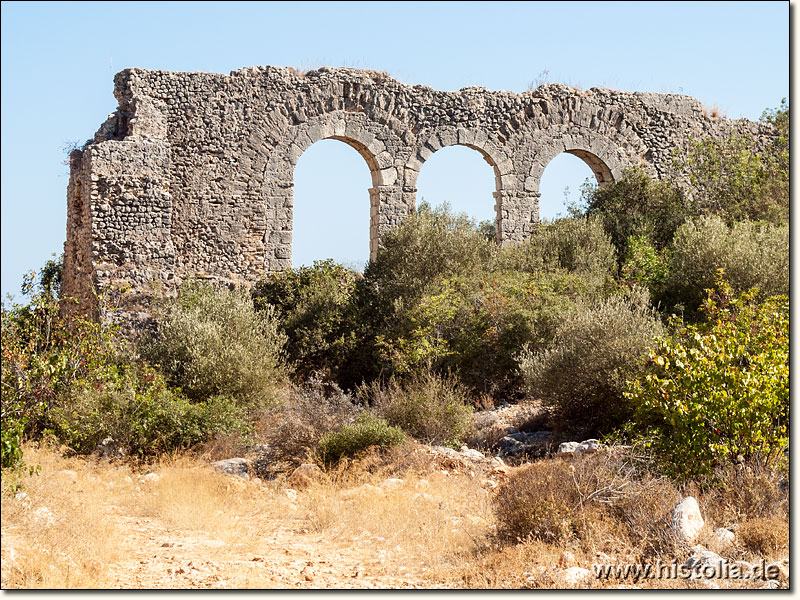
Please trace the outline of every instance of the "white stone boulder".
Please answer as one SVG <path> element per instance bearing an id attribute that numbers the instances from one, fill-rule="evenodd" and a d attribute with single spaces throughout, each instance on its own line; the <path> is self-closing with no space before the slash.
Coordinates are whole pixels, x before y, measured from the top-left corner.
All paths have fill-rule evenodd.
<path id="1" fill-rule="evenodd" d="M 574 566 L 568 568 L 561 572 L 561 575 L 566 584 L 571 585 L 578 585 L 590 576 L 591 572 L 587 569 L 582 567 Z"/>
<path id="2" fill-rule="evenodd" d="M 557 456 L 561 456 L 574 455 L 575 451 L 578 449 L 579 443 L 574 441 L 572 442 L 564 442 L 559 445 L 557 452 Z"/>
<path id="3" fill-rule="evenodd" d="M 671 511 L 671 525 L 674 531 L 680 539 L 688 543 L 692 542 L 696 539 L 704 525 L 704 521 L 700 512 L 699 505 L 694 497 L 688 496 L 680 501 Z"/>
<path id="4" fill-rule="evenodd" d="M 240 477 L 246 479 L 250 477 L 249 472 L 251 461 L 244 458 L 231 458 L 213 462 L 211 464 L 212 468 L 216 471 Z"/>
<path id="5" fill-rule="evenodd" d="M 600 447 L 600 442 L 596 439 L 590 439 L 584 441 L 577 445 L 577 447 L 574 452 L 576 456 L 580 454 L 591 454 L 598 451 Z"/>
<path id="6" fill-rule="evenodd" d="M 721 546 L 726 546 L 731 544 L 735 541 L 735 536 L 734 532 L 726 528 L 719 528 L 713 532 L 713 536 L 714 540 Z"/>

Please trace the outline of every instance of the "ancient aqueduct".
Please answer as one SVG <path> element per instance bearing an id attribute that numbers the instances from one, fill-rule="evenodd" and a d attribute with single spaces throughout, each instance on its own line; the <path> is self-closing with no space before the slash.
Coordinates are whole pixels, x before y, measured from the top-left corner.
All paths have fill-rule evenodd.
<path id="1" fill-rule="evenodd" d="M 120 105 L 84 147 L 72 153 L 62 294 L 79 299 L 79 309 L 113 319 L 145 317 L 151 297 L 173 292 L 190 275 L 232 283 L 251 283 L 266 273 L 291 268 L 294 168 L 303 151 L 321 139 L 338 139 L 357 149 L 372 171 L 370 249 L 374 257 L 382 233 L 401 222 L 415 207 L 417 178 L 425 161 L 442 146 L 463 145 L 477 150 L 494 169 L 497 242 L 504 245 L 529 237 L 538 220 L 539 180 L 547 164 L 565 151 L 584 159 L 601 185 L 617 178 L 625 167 L 637 165 L 660 177 L 668 171 L 673 149 L 685 147 L 690 137 L 720 137 L 732 134 L 767 135 L 764 124 L 709 118 L 699 100 L 683 95 L 622 92 L 596 88 L 584 91 L 553 84 L 520 94 L 474 87 L 446 93 L 420 85 L 404 85 L 381 72 L 325 67 L 301 75 L 290 68 L 256 67 L 234 70 L 230 75 L 126 69 L 115 76 L 115 94 Z M 109 302 L 99 305 L 96 291 L 102 291 Z"/>

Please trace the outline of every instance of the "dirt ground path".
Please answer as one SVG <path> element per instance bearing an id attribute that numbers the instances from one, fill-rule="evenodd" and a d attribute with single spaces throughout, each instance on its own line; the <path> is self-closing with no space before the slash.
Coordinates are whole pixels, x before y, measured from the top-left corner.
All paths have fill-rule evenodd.
<path id="1" fill-rule="evenodd" d="M 260 553 L 239 552 L 222 541 L 195 531 L 182 531 L 168 526 L 156 519 L 117 515 L 120 527 L 127 532 L 123 542 L 127 558 L 109 569 L 109 587 L 129 589 L 175 588 L 184 589 L 207 588 L 316 588 L 342 589 L 365 588 L 404 588 L 431 587 L 431 582 L 423 582 L 420 569 L 394 563 L 391 559 L 371 551 L 369 547 L 331 542 L 324 535 L 308 532 L 302 519 L 272 521 L 267 528 Z"/>

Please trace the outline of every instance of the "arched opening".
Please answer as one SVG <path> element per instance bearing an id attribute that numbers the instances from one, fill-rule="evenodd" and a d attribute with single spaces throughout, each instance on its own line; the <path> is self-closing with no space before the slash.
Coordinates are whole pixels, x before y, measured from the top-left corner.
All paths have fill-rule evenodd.
<path id="1" fill-rule="evenodd" d="M 370 197 L 369 190 L 373 185 L 370 168 L 361 154 L 348 143 L 333 139 L 323 139 L 311 145 L 300 157 L 294 170 L 292 244 L 292 268 L 311 264 L 316 260 L 331 259 L 346 266 L 362 271 L 370 256 Z"/>
<path id="2" fill-rule="evenodd" d="M 557 218 L 567 216 L 571 206 L 581 207 L 582 191 L 586 185 L 595 187 L 611 181 L 611 175 L 607 168 L 594 155 L 583 153 L 588 156 L 581 156 L 582 151 L 576 150 L 561 153 L 549 162 L 542 173 L 539 184 L 539 218 L 543 221 L 551 221 Z"/>
<path id="3" fill-rule="evenodd" d="M 417 203 L 424 201 L 435 207 L 447 202 L 456 213 L 464 212 L 478 223 L 482 223 L 488 232 L 489 227 L 496 227 L 497 214 L 494 193 L 496 189 L 495 170 L 486 158 L 476 149 L 460 145 L 442 147 L 424 162 L 417 181 Z"/>

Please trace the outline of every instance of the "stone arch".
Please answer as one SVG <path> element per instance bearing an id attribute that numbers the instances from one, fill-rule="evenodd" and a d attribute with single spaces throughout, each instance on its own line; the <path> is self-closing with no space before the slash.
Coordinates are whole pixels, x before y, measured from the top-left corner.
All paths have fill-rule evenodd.
<path id="1" fill-rule="evenodd" d="M 402 192 L 400 175 L 397 165 L 399 161 L 388 149 L 401 147 L 401 143 L 396 133 L 386 126 L 371 120 L 361 113 L 338 111 L 313 118 L 292 128 L 276 148 L 266 165 L 264 174 L 268 210 L 283 214 L 279 232 L 273 232 L 265 243 L 267 269 L 291 267 L 291 251 L 293 220 L 293 204 L 294 170 L 301 155 L 313 144 L 324 139 L 333 139 L 346 143 L 357 151 L 364 159 L 370 171 L 373 186 L 369 189 L 370 209 L 370 257 L 375 258 L 380 232 L 395 224 L 394 219 L 387 218 L 392 212 L 398 215 L 400 222 L 407 212 L 402 210 Z"/>
<path id="2" fill-rule="evenodd" d="M 519 180 L 514 174 L 513 163 L 502 146 L 492 141 L 484 131 L 464 128 L 446 128 L 421 138 L 412 157 L 405 166 L 403 186 L 414 195 L 414 205 L 416 205 L 417 181 L 423 164 L 440 149 L 451 146 L 464 146 L 477 151 L 492 168 L 495 176 L 495 202 L 497 241 L 501 244 L 504 238 L 502 234 L 505 203 L 504 199 L 515 192 Z"/>
<path id="3" fill-rule="evenodd" d="M 572 126 L 568 131 L 558 132 L 542 132 L 527 142 L 532 159 L 525 175 L 524 184 L 525 193 L 530 197 L 535 205 L 535 221 L 539 222 L 539 212 L 540 180 L 545 169 L 555 157 L 563 153 L 571 154 L 579 158 L 591 169 L 599 186 L 603 187 L 620 178 L 624 169 L 629 166 L 642 163 L 642 159 L 634 152 L 626 151 L 623 147 L 630 147 L 630 144 L 618 144 L 608 137 L 585 127 L 576 128 Z"/>

